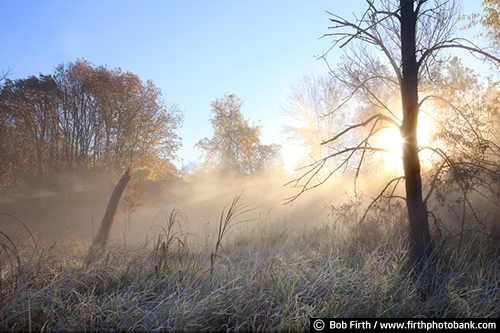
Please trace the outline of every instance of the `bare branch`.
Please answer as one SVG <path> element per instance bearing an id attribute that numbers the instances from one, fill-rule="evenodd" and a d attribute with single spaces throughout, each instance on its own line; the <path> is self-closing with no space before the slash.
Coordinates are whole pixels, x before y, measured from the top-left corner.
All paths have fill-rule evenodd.
<path id="1" fill-rule="evenodd" d="M 444 41 L 429 48 L 423 53 L 421 57 L 418 61 L 418 67 L 431 55 L 440 50 L 450 48 L 463 49 L 468 51 L 472 54 L 479 54 L 483 56 L 487 59 L 491 60 L 497 63 L 500 63 L 500 58 L 496 57 L 492 54 L 485 51 L 473 43 L 466 39 L 460 38 L 456 38 Z M 465 45 L 464 43 L 467 43 L 471 45 Z"/>
<path id="2" fill-rule="evenodd" d="M 351 93 L 346 98 L 339 107 L 339 108 L 343 106 L 349 100 L 353 98 L 359 90 L 364 89 L 370 97 L 371 96 L 379 105 L 376 106 L 384 109 L 396 119 L 400 120 L 393 112 L 383 101 L 378 98 L 377 94 L 370 89 L 367 85 L 368 82 L 372 80 L 377 80 L 388 81 L 394 84 L 399 85 L 399 83 L 394 81 L 392 78 L 385 76 L 374 75 L 376 76 L 371 76 L 362 81 L 357 85 L 352 87 Z M 342 78 L 338 75 L 332 72 L 332 74 L 338 81 L 343 83 L 347 85 L 352 85 L 351 83 Z M 372 103 L 375 105 L 377 103 Z"/>
<path id="3" fill-rule="evenodd" d="M 439 175 L 440 175 L 441 171 L 446 164 L 446 161 L 444 161 L 438 169 L 433 178 L 430 184 L 430 189 L 425 198 L 424 199 L 424 203 L 428 204 L 427 203 L 427 202 L 433 191 L 435 187 L 435 185 Z"/>
<path id="4" fill-rule="evenodd" d="M 328 140 L 321 143 L 321 145 L 324 145 L 337 140 L 340 136 L 341 137 L 352 130 L 353 130 L 359 127 L 365 127 L 374 120 L 378 121 L 381 120 L 387 121 L 391 123 L 397 127 L 398 128 L 400 127 L 398 123 L 396 122 L 391 118 L 382 114 L 378 114 L 369 118 L 363 122 L 353 125 L 350 126 L 332 138 Z"/>
<path id="5" fill-rule="evenodd" d="M 328 13 L 334 17 L 329 20 L 338 25 L 328 28 L 331 29 L 350 28 L 356 31 L 354 33 L 340 32 L 335 32 L 330 34 L 326 34 L 322 37 L 334 37 L 335 39 L 332 47 L 330 50 L 339 43 L 347 39 L 339 48 L 342 48 L 350 42 L 355 39 L 359 40 L 378 47 L 382 50 L 394 71 L 394 72 L 397 77 L 399 82 L 401 82 L 401 73 L 398 65 L 394 57 L 389 50 L 386 45 L 379 37 L 372 33 L 370 33 L 370 29 L 376 32 L 376 27 L 384 21 L 393 16 L 399 18 L 397 14 L 397 10 L 393 12 L 379 11 L 374 10 L 373 18 L 377 14 L 386 14 L 382 18 L 368 23 L 367 21 L 360 20 L 356 23 L 350 22 L 339 16 L 329 12 Z M 361 28 L 361 23 L 367 23 L 370 25 L 366 28 Z M 370 7 L 374 8 L 372 3 Z M 365 14 L 370 10 L 369 8 Z"/>
<path id="6" fill-rule="evenodd" d="M 12 71 L 9 67 L 7 70 L 2 70 L 1 74 L 0 75 L 0 83 L 8 78 L 9 74 L 10 75 Z"/>
<path id="7" fill-rule="evenodd" d="M 367 152 L 382 152 L 394 155 L 392 152 L 384 148 L 368 146 L 366 143 L 370 136 L 369 136 L 358 145 L 358 146 L 346 148 L 342 150 L 329 155 L 304 167 L 299 168 L 298 170 L 305 169 L 310 169 L 299 177 L 284 184 L 284 186 L 290 185 L 294 188 L 301 188 L 300 192 L 292 196 L 284 199 L 286 200 L 285 204 L 292 202 L 305 192 L 318 187 L 323 184 L 334 174 L 348 163 L 356 152 L 360 152 L 363 154 Z M 309 186 L 310 184 L 326 163 L 327 160 L 334 157 L 343 155 L 348 153 L 348 156 L 332 171 L 323 180 L 319 180 L 316 184 Z M 303 185 L 299 185 L 302 180 L 307 178 L 307 181 Z M 357 175 L 360 169 L 360 165 L 358 162 Z"/>
<path id="8" fill-rule="evenodd" d="M 395 178 L 394 178 L 387 183 L 384 188 L 380 191 L 378 196 L 372 200 L 372 201 L 368 207 L 367 207 L 363 216 L 360 220 L 359 223 L 363 222 L 372 206 L 379 200 L 381 199 L 383 195 L 389 187 L 393 182 L 397 182 L 394 186 L 393 192 L 398 185 L 400 181 L 404 180 L 406 178 L 403 176 Z M 407 200 L 404 198 L 403 198 L 403 199 Z"/>

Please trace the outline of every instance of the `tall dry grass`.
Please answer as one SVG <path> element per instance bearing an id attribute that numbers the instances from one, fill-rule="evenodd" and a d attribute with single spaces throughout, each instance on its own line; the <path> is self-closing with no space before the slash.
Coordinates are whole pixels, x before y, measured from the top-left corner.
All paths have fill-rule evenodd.
<path id="1" fill-rule="evenodd" d="M 158 231 L 140 247 L 113 243 L 88 261 L 88 249 L 90 244 L 74 238 L 69 238 L 49 248 L 36 247 L 32 238 L 19 245 L 11 238 L 2 237 L 0 241 L 0 330 L 22 331 L 31 330 L 167 330 L 180 329 L 201 331 L 224 330 L 308 330 L 310 317 L 500 317 L 499 267 L 498 254 L 489 250 L 485 239 L 475 235 L 459 253 L 453 249 L 453 243 L 439 248 L 438 273 L 432 297 L 422 301 L 407 274 L 405 236 L 405 227 L 390 214 L 382 218 L 373 217 L 360 224 L 346 212 L 343 217 L 334 214 L 315 224 L 306 224 L 295 229 L 284 227 L 277 228 L 265 218 L 254 222 L 256 227 L 242 230 L 230 227 L 247 216 L 238 216 L 237 199 L 221 217 L 218 238 L 201 247 L 190 242 L 190 235 L 182 228 L 186 218 L 178 210 L 165 214 L 165 219 L 158 219 Z"/>

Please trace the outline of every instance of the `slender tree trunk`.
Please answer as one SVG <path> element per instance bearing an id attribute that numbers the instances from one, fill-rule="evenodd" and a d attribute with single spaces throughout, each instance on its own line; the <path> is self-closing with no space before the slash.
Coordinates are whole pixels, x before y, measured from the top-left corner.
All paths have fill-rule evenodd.
<path id="1" fill-rule="evenodd" d="M 103 247 L 106 245 L 114 219 L 114 215 L 116 211 L 119 201 L 123 192 L 131 177 L 129 174 L 130 168 L 128 168 L 115 187 L 109 202 L 99 229 L 93 241 L 93 246 L 98 246 Z"/>
<path id="2" fill-rule="evenodd" d="M 403 112 L 403 119 L 401 127 L 401 133 L 403 140 L 403 161 L 406 186 L 406 197 L 409 216 L 409 242 L 411 259 L 416 268 L 423 265 L 432 252 L 428 220 L 428 213 L 422 195 L 422 185 L 420 163 L 418 152 L 417 130 L 419 109 L 418 96 L 418 64 L 416 58 L 416 30 L 417 14 L 414 8 L 414 0 L 400 0 L 401 12 L 401 39 L 402 61 L 402 73 L 401 92 Z"/>

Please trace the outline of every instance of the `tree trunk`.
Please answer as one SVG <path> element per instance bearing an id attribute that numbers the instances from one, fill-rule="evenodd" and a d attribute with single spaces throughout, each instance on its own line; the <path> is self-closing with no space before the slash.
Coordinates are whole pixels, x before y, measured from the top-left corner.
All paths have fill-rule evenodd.
<path id="1" fill-rule="evenodd" d="M 109 202 L 103 218 L 99 229 L 93 241 L 93 246 L 105 247 L 108 240 L 111 228 L 114 221 L 114 215 L 116 211 L 119 201 L 123 192 L 131 177 L 129 174 L 130 168 L 128 168 L 115 187 Z"/>
<path id="2" fill-rule="evenodd" d="M 417 14 L 414 8 L 414 0 L 400 0 L 401 16 L 401 39 L 402 61 L 402 72 L 401 93 L 403 112 L 403 119 L 401 127 L 401 135 L 403 139 L 403 162 L 406 185 L 406 198 L 409 217 L 409 241 L 411 261 L 418 274 L 422 273 L 421 269 L 432 252 L 428 220 L 428 213 L 422 195 L 422 185 L 420 163 L 418 152 L 417 130 L 419 109 L 418 96 L 418 64 L 416 58 L 416 30 Z"/>

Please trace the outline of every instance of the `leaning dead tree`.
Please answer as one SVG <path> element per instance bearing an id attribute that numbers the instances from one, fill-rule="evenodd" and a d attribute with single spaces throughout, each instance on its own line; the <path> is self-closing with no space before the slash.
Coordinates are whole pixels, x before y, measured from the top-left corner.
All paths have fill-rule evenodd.
<path id="1" fill-rule="evenodd" d="M 110 199 L 99 229 L 93 241 L 93 247 L 97 246 L 100 247 L 105 247 L 109 237 L 112 225 L 114 221 L 114 216 L 120 200 L 122 194 L 127 185 L 131 178 L 129 174 L 131 168 L 128 168 L 123 175 L 115 187 Z"/>

